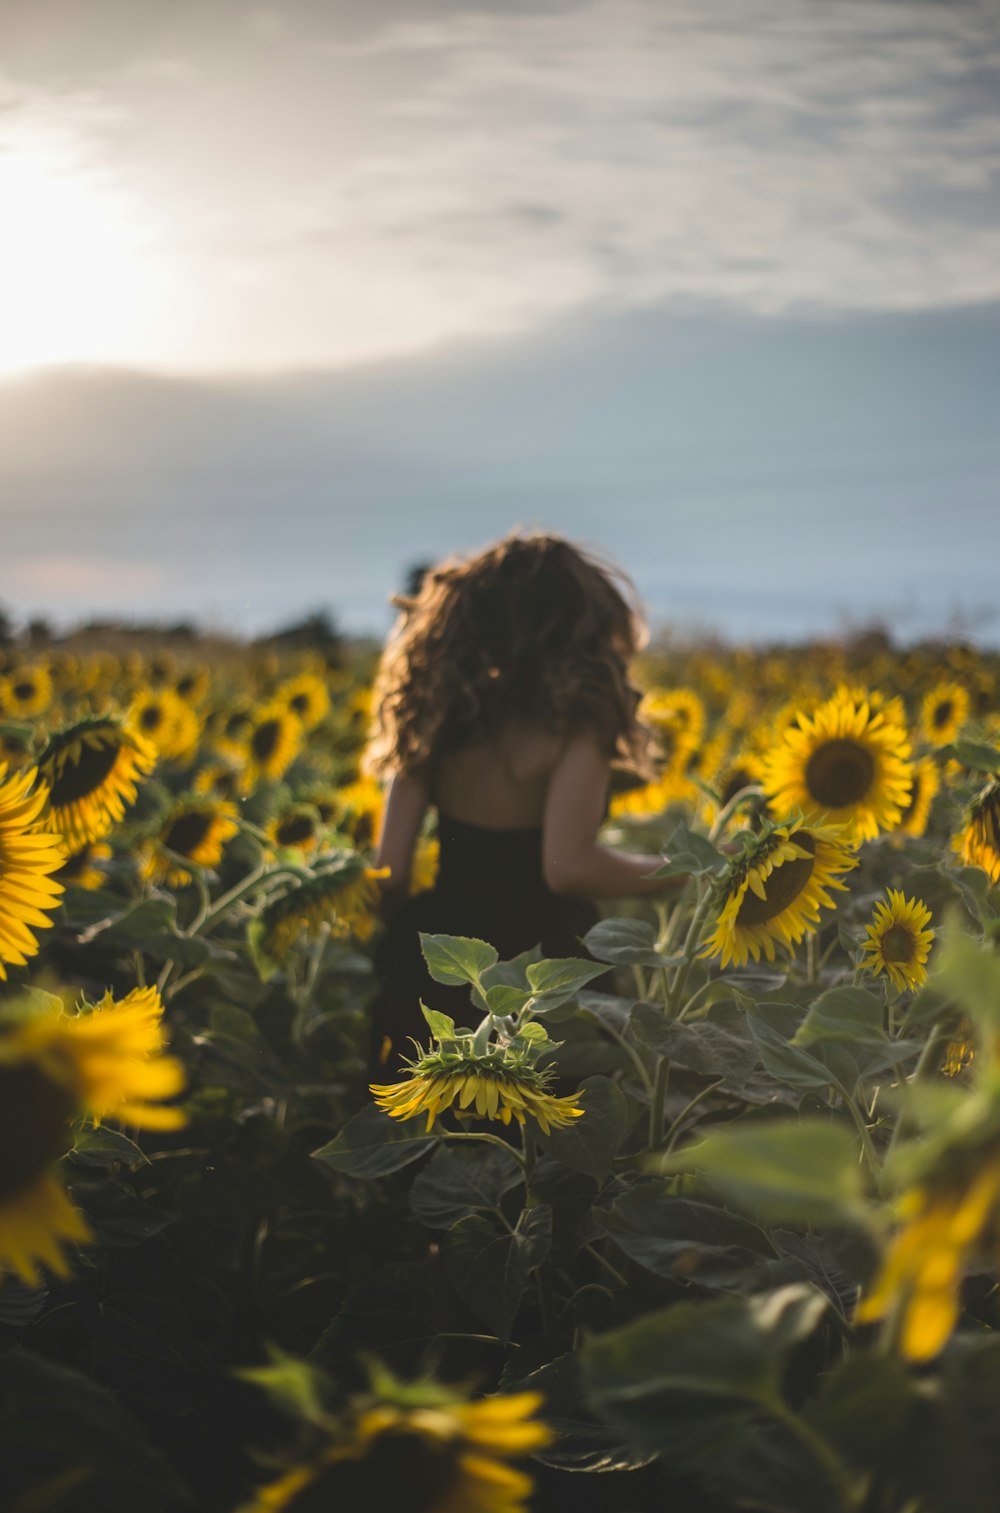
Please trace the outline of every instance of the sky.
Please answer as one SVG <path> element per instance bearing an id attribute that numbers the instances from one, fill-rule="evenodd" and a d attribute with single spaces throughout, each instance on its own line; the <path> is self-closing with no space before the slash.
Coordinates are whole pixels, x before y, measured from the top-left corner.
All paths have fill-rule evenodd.
<path id="1" fill-rule="evenodd" d="M 386 597 L 412 559 L 479 545 L 524 521 L 585 536 L 623 561 L 659 615 L 721 625 L 735 634 L 807 633 L 882 612 L 904 631 L 939 629 L 964 616 L 976 636 L 999 639 L 982 545 L 1000 546 L 995 423 L 1000 285 L 1000 8 L 991 0 L 593 0 L 465 5 L 438 0 L 294 0 L 265 7 L 237 0 L 0 0 L 0 514 L 6 534 L 0 600 L 19 614 L 167 613 L 174 607 L 249 630 L 325 603 L 356 629 L 384 629 Z M 787 555 L 785 598 L 758 580 L 773 550 Z M 830 589 L 793 590 L 820 563 Z M 852 542 L 829 528 L 854 519 L 862 535 Z M 745 576 L 727 549 L 742 538 Z"/>

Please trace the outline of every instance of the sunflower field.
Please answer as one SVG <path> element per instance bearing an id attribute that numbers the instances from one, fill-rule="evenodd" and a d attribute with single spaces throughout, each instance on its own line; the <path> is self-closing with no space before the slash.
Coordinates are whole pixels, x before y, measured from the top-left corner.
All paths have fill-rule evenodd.
<path id="1" fill-rule="evenodd" d="M 379 926 L 374 851 L 383 793 L 362 768 L 373 660 L 255 652 L 222 659 L 144 650 L 8 649 L 0 670 L 0 1503 L 5 1513 L 322 1513 L 366 1507 L 421 1513 L 579 1512 L 996 1513 L 1000 1453 L 1000 657 L 957 644 L 893 651 L 879 642 L 758 651 L 704 646 L 649 654 L 638 670 L 660 754 L 655 782 L 616 778 L 603 839 L 663 856 L 664 900 L 610 906 L 571 959 L 500 959 L 488 940 L 423 936 L 431 976 L 467 994 L 463 1022 L 434 1011 L 404 1074 L 369 1085 L 366 1050 Z M 414 858 L 412 888 L 429 886 L 437 858 L 431 813 Z"/>

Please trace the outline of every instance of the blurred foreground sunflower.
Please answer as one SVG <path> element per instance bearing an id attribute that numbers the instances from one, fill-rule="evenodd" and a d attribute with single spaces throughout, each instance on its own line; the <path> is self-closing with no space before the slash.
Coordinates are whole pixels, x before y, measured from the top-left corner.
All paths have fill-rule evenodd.
<path id="1" fill-rule="evenodd" d="M 152 771 L 156 763 L 156 751 L 152 744 L 130 727 L 108 717 L 85 720 L 53 736 L 40 759 L 39 770 L 49 790 L 48 811 L 55 826 L 73 849 L 103 838 L 124 816 L 125 808 L 136 800 L 138 782 Z"/>
<path id="2" fill-rule="evenodd" d="M 906 1359 L 918 1363 L 932 1359 L 944 1348 L 959 1318 L 962 1274 L 966 1260 L 984 1242 L 991 1244 L 1000 1198 L 1000 1152 L 994 1152 L 974 1169 L 964 1174 L 956 1170 L 946 1179 L 914 1185 L 903 1194 L 897 1209 L 903 1224 L 889 1248 L 873 1288 L 857 1307 L 856 1322 L 869 1323 L 891 1316 L 900 1316 L 899 1350 Z"/>
<path id="3" fill-rule="evenodd" d="M 61 835 L 40 825 L 47 794 L 46 788 L 36 785 L 34 768 L 8 776 L 6 766 L 0 766 L 0 979 L 6 979 L 8 965 L 23 966 L 39 949 L 33 930 L 52 926 L 48 915 L 57 908 L 64 886 L 53 876 L 67 859 Z"/>
<path id="4" fill-rule="evenodd" d="M 801 810 L 807 819 L 851 825 L 858 841 L 874 839 L 880 830 L 897 827 L 912 788 L 911 750 L 904 727 L 886 711 L 874 711 L 871 702 L 840 691 L 809 715 L 801 714 L 765 763 L 764 789 L 778 813 Z"/>
<path id="5" fill-rule="evenodd" d="M 807 825 L 800 819 L 767 829 L 742 856 L 733 862 L 719 885 L 716 897 L 718 912 L 716 926 L 701 953 L 702 957 L 720 956 L 722 966 L 743 966 L 751 955 L 758 962 L 762 954 L 774 962 L 776 945 L 790 948 L 818 927 L 820 908 L 835 908 L 829 889 L 846 890 L 840 877 L 858 864 L 846 826 Z"/>
<path id="6" fill-rule="evenodd" d="M 543 1401 L 538 1393 L 524 1393 L 465 1401 L 442 1390 L 421 1394 L 410 1388 L 409 1401 L 360 1404 L 341 1437 L 313 1459 L 300 1464 L 279 1479 L 259 1489 L 242 1513 L 322 1513 L 328 1509 L 394 1509 L 401 1506 L 415 1513 L 526 1513 L 534 1482 L 509 1462 L 550 1445 L 553 1433 L 534 1416 Z"/>
<path id="7" fill-rule="evenodd" d="M 861 952 L 869 958 L 862 963 L 877 976 L 884 971 L 898 991 L 917 989 L 926 981 L 926 964 L 935 932 L 927 928 L 932 915 L 922 901 L 915 899 L 906 900 L 902 891 L 889 889 L 886 898 L 875 905 L 873 923 L 868 926 Z"/>
<path id="8" fill-rule="evenodd" d="M 41 1263 L 62 1277 L 70 1273 L 62 1248 L 64 1242 L 84 1242 L 92 1237 L 85 1220 L 69 1199 L 53 1167 L 68 1148 L 71 1122 L 78 1108 L 71 1090 L 60 1080 L 47 1075 L 21 1041 L 16 1023 L 9 1023 L 0 1030 L 0 1272 L 13 1271 L 29 1288 L 42 1285 Z"/>
<path id="9" fill-rule="evenodd" d="M 992 884 L 1000 883 L 1000 779 L 992 779 L 980 792 L 969 807 L 964 828 L 953 841 L 953 847 L 966 864 L 980 867 L 985 870 Z"/>
<path id="10" fill-rule="evenodd" d="M 71 1012 L 57 999 L 49 1010 L 35 1014 L 21 1022 L 16 1035 L 22 1054 L 31 1056 L 44 1075 L 67 1090 L 77 1107 L 96 1124 L 110 1118 L 142 1128 L 173 1130 L 187 1123 L 182 1109 L 162 1104 L 182 1090 L 185 1083 L 184 1065 L 176 1058 L 166 1054 L 162 1023 L 163 1006 L 156 988 L 135 988 L 117 1003 L 109 991 L 97 1005 L 83 1003 Z"/>

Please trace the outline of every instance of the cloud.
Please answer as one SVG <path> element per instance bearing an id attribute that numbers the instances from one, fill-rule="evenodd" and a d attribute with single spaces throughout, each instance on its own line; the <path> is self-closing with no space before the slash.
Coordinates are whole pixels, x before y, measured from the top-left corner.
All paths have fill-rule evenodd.
<path id="1" fill-rule="evenodd" d="M 611 312 L 660 302 L 683 310 L 722 305 L 762 314 L 824 310 L 917 310 L 982 302 L 1000 296 L 1000 26 L 993 4 L 902 0 L 669 0 L 573 0 L 556 8 L 430 9 L 419 19 L 390 20 L 383 4 L 366 12 L 367 30 L 302 5 L 302 27 L 262 6 L 227 34 L 225 50 L 166 32 L 157 39 L 170 68 L 137 57 L 101 76 L 106 121 L 85 122 L 89 152 L 99 137 L 107 170 L 156 209 L 157 239 L 147 252 L 167 293 L 136 318 L 121 360 L 181 367 L 326 366 L 416 352 L 450 341 L 533 330 L 580 310 Z M 42 116 L 61 107 L 50 90 L 39 107 Z"/>

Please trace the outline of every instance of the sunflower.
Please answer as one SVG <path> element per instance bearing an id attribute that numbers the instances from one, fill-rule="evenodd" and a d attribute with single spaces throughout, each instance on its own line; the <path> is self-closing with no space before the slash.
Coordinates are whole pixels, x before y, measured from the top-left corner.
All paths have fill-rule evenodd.
<path id="1" fill-rule="evenodd" d="M 175 1130 L 187 1122 L 180 1108 L 163 1106 L 160 1101 L 181 1092 L 186 1079 L 181 1061 L 165 1054 L 161 1020 L 163 1007 L 155 987 L 133 989 L 117 1004 L 109 990 L 98 1005 L 81 1004 L 74 1013 L 60 1005 L 34 1015 L 22 1022 L 17 1033 L 21 1048 L 32 1057 L 47 1077 L 64 1086 L 95 1125 L 109 1117 L 119 1122 L 157 1130 Z"/>
<path id="2" fill-rule="evenodd" d="M 932 757 L 923 757 L 914 763 L 912 771 L 913 782 L 910 797 L 903 808 L 900 822 L 895 833 L 919 837 L 925 833 L 933 801 L 940 788 L 940 774 L 936 763 Z"/>
<path id="3" fill-rule="evenodd" d="M 205 702 L 211 688 L 211 673 L 208 667 L 201 665 L 188 668 L 179 674 L 174 684 L 174 691 L 183 701 L 196 708 Z"/>
<path id="4" fill-rule="evenodd" d="M 275 694 L 275 701 L 283 703 L 296 717 L 306 731 L 310 731 L 320 724 L 330 710 L 330 697 L 324 680 L 313 673 L 305 672 L 278 687 Z"/>
<path id="5" fill-rule="evenodd" d="M 350 783 L 342 785 L 337 791 L 337 826 L 347 834 L 358 849 L 365 849 L 373 844 L 379 830 L 384 804 L 384 796 L 381 786 L 374 777 L 365 774 Z"/>
<path id="6" fill-rule="evenodd" d="M 409 1063 L 407 1079 L 395 1084 L 369 1086 L 377 1105 L 395 1119 L 405 1120 L 426 1112 L 428 1132 L 439 1113 L 457 1102 L 457 1110 L 474 1110 L 478 1115 L 509 1125 L 513 1117 L 523 1127 L 529 1114 L 544 1133 L 568 1126 L 585 1111 L 574 1102 L 574 1095 L 557 1097 L 545 1091 L 553 1073 L 551 1068 L 539 1071 L 527 1057 L 496 1046 L 484 1055 L 476 1053 L 468 1036 L 466 1041 L 451 1042 L 436 1051 L 423 1052 L 416 1061 Z"/>
<path id="7" fill-rule="evenodd" d="M 235 801 L 240 798 L 240 776 L 238 767 L 229 761 L 210 761 L 195 773 L 191 781 L 192 791 L 199 796 Z"/>
<path id="8" fill-rule="evenodd" d="M 928 740 L 935 746 L 940 747 L 952 742 L 969 716 L 971 703 L 969 693 L 962 685 L 955 682 L 944 682 L 938 684 L 929 691 L 921 704 L 921 727 Z"/>
<path id="9" fill-rule="evenodd" d="M 976 1057 L 976 1047 L 971 1035 L 971 1026 L 967 1022 L 959 1028 L 956 1037 L 946 1042 L 940 1071 L 948 1077 L 958 1077 Z"/>
<path id="10" fill-rule="evenodd" d="M 419 837 L 415 846 L 410 870 L 409 892 L 414 893 L 428 890 L 433 888 L 438 873 L 440 850 L 440 844 L 437 837 Z"/>
<path id="11" fill-rule="evenodd" d="M 61 1081 L 51 1079 L 24 1048 L 16 1025 L 0 1035 L 0 1273 L 13 1270 L 29 1288 L 41 1286 L 40 1261 L 63 1278 L 70 1272 L 61 1247 L 64 1242 L 85 1242 L 92 1237 L 83 1216 L 70 1202 L 53 1168 L 68 1147 L 71 1122 L 78 1108 L 72 1094 Z"/>
<path id="12" fill-rule="evenodd" d="M 6 729 L 0 728 L 0 762 L 13 770 L 34 764 L 33 746 L 30 737 L 20 733 L 15 728 L 7 727 Z"/>
<path id="13" fill-rule="evenodd" d="M 376 880 L 389 874 L 386 869 L 370 869 L 358 858 L 352 857 L 348 863 L 338 865 L 297 884 L 266 906 L 261 917 L 265 950 L 276 962 L 283 962 L 301 935 L 314 940 L 327 925 L 335 936 L 345 937 L 350 934 L 363 941 L 370 939 L 376 927 L 379 896 Z"/>
<path id="14" fill-rule="evenodd" d="M 856 1314 L 857 1323 L 870 1323 L 901 1311 L 900 1351 L 908 1361 L 927 1362 L 942 1351 L 959 1318 L 962 1273 L 966 1258 L 992 1230 L 1000 1197 L 1000 1154 L 994 1152 L 970 1179 L 961 1180 L 956 1173 L 949 1181 L 915 1185 L 902 1196 L 898 1211 L 905 1224 L 892 1242 L 872 1291 L 861 1301 Z"/>
<path id="15" fill-rule="evenodd" d="M 980 867 L 985 870 L 992 884 L 1000 883 L 1000 779 L 991 779 L 974 799 L 968 811 L 964 828 L 953 840 L 953 846 L 966 864 Z"/>
<path id="16" fill-rule="evenodd" d="M 758 962 L 762 954 L 774 962 L 776 944 L 791 947 L 818 927 L 820 907 L 836 907 L 828 889 L 846 890 L 840 876 L 858 864 L 846 826 L 807 825 L 800 819 L 767 829 L 742 857 L 734 861 L 720 884 L 716 900 L 719 910 L 715 929 L 701 953 L 702 957 L 720 956 L 722 966 L 743 966 L 750 955 Z"/>
<path id="17" fill-rule="evenodd" d="M 40 820 L 47 797 L 46 788 L 36 785 L 34 768 L 7 777 L 7 768 L 0 765 L 0 979 L 7 979 L 6 965 L 22 966 L 40 949 L 32 930 L 51 927 L 52 921 L 47 916 L 58 907 L 63 887 L 53 876 L 67 859 L 61 835 L 41 827 Z"/>
<path id="18" fill-rule="evenodd" d="M 107 880 L 106 874 L 100 866 L 112 858 L 112 848 L 103 842 L 88 842 L 69 855 L 65 863 L 55 875 L 55 879 L 64 886 L 72 885 L 92 892 L 103 887 Z"/>
<path id="19" fill-rule="evenodd" d="M 534 1417 L 543 1400 L 538 1393 L 498 1395 L 467 1403 L 444 1391 L 408 1389 L 400 1402 L 359 1403 L 343 1436 L 312 1460 L 295 1467 L 279 1479 L 259 1489 L 242 1513 L 308 1513 L 314 1509 L 395 1508 L 404 1506 L 416 1513 L 526 1513 L 533 1484 L 531 1477 L 510 1465 L 508 1461 L 550 1445 L 553 1433 Z"/>
<path id="20" fill-rule="evenodd" d="M 137 781 L 148 775 L 156 764 L 155 748 L 135 730 L 107 716 L 82 722 L 54 736 L 39 761 L 40 772 L 49 789 L 49 813 L 53 823 L 73 849 L 104 837 L 124 815 L 126 806 L 136 801 Z"/>
<path id="21" fill-rule="evenodd" d="M 243 778 L 245 790 L 250 791 L 262 781 L 276 781 L 283 776 L 301 748 L 304 734 L 302 724 L 284 703 L 273 701 L 255 709 L 244 735 L 241 755 L 244 763 Z"/>
<path id="22" fill-rule="evenodd" d="M 886 900 L 876 903 L 872 925 L 868 926 L 862 951 L 870 957 L 864 964 L 877 976 L 884 971 L 898 991 L 919 989 L 927 978 L 926 965 L 935 931 L 926 928 L 931 920 L 931 913 L 919 899 L 905 900 L 903 892 L 889 889 Z"/>
<path id="23" fill-rule="evenodd" d="M 303 854 L 315 851 L 322 836 L 322 828 L 316 810 L 309 804 L 300 803 L 287 806 L 267 827 L 267 833 L 275 850 L 291 849 Z"/>
<path id="24" fill-rule="evenodd" d="M 882 712 L 875 712 L 868 701 L 859 701 L 841 691 L 818 707 L 811 717 L 801 713 L 797 725 L 788 729 L 782 743 L 771 753 L 765 765 L 764 790 L 779 813 L 800 809 L 808 820 L 850 824 L 858 841 L 873 839 L 880 830 L 897 826 L 913 785 L 909 743 L 903 726 Z"/>
<path id="25" fill-rule="evenodd" d="M 180 800 L 167 816 L 158 834 L 148 845 L 141 863 L 142 874 L 146 879 L 175 888 L 186 886 L 192 880 L 188 867 L 213 868 L 219 866 L 225 845 L 238 831 L 236 806 L 228 801 L 192 797 Z"/>
<path id="26" fill-rule="evenodd" d="M 46 711 L 51 703 L 53 695 L 52 679 L 47 668 L 41 665 L 25 666 L 16 669 L 0 681 L 0 709 L 5 714 L 22 719 L 34 719 Z"/>
<path id="27" fill-rule="evenodd" d="M 163 760 L 181 760 L 189 756 L 196 748 L 201 735 L 201 725 L 196 711 L 170 687 L 166 685 L 143 693 L 134 701 L 130 714 L 131 723 L 153 745 Z"/>
<path id="28" fill-rule="evenodd" d="M 639 706 L 636 716 L 665 737 L 668 751 L 680 748 L 688 749 L 697 746 L 705 726 L 706 714 L 704 703 L 697 693 L 688 688 L 656 688 L 646 693 Z"/>

